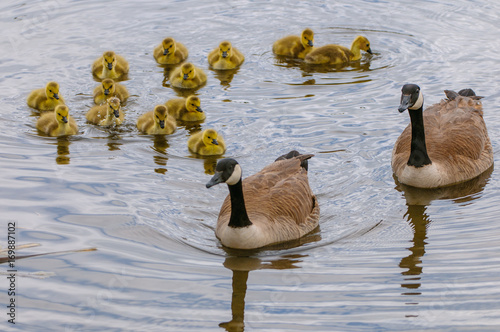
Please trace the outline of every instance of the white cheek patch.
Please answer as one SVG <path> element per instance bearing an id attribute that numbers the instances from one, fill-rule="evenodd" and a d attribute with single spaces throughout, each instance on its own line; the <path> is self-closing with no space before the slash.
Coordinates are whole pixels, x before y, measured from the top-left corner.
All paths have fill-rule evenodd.
<path id="1" fill-rule="evenodd" d="M 242 171 L 240 166 L 241 165 L 237 164 L 234 169 L 233 173 L 231 175 L 228 180 L 224 181 L 229 185 L 234 185 L 240 181 L 242 175 Z"/>
<path id="2" fill-rule="evenodd" d="M 423 100 L 423 95 L 420 89 L 418 98 L 414 105 L 411 107 L 409 107 L 409 109 L 414 110 L 421 108 L 423 104 L 424 98 Z"/>

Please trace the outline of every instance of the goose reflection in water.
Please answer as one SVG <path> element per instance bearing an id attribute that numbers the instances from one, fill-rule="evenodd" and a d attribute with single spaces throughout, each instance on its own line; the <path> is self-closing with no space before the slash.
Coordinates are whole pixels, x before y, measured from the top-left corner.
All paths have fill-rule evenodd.
<path id="1" fill-rule="evenodd" d="M 422 295 L 418 290 L 421 286 L 421 279 L 420 275 L 423 273 L 422 258 L 426 252 L 425 247 L 428 236 L 427 234 L 428 228 L 432 220 L 426 210 L 433 200 L 451 200 L 455 203 L 460 203 L 471 202 L 479 198 L 493 171 L 493 166 L 479 176 L 469 181 L 454 186 L 432 189 L 424 189 L 407 186 L 400 183 L 395 178 L 396 186 L 396 190 L 402 192 L 407 204 L 407 211 L 404 216 L 409 223 L 413 231 L 412 246 L 408 249 L 411 253 L 407 256 L 402 258 L 399 264 L 400 268 L 405 269 L 401 273 L 404 277 L 404 281 L 400 286 L 408 290 L 400 294 L 408 296 Z M 417 305 L 419 302 L 408 302 L 409 305 Z M 405 317 L 416 317 L 419 315 L 408 315 Z"/>
<path id="2" fill-rule="evenodd" d="M 71 142 L 68 136 L 59 136 L 61 137 L 57 137 L 57 152 L 56 163 L 60 165 L 65 165 L 70 163 L 70 154 L 69 147 L 71 143 Z"/>
<path id="3" fill-rule="evenodd" d="M 222 265 L 233 272 L 232 283 L 232 291 L 231 308 L 232 320 L 220 323 L 219 326 L 230 332 L 240 332 L 244 331 L 244 321 L 245 299 L 247 288 L 247 282 L 250 271 L 267 269 L 278 270 L 285 270 L 302 268 L 297 263 L 301 263 L 303 258 L 308 257 L 308 255 L 303 253 L 289 254 L 282 255 L 277 258 L 266 259 L 255 257 L 263 250 L 288 250 L 299 247 L 307 243 L 317 242 L 321 240 L 319 228 L 302 238 L 286 242 L 268 246 L 263 249 L 243 250 L 234 249 L 223 247 L 228 255 Z"/>

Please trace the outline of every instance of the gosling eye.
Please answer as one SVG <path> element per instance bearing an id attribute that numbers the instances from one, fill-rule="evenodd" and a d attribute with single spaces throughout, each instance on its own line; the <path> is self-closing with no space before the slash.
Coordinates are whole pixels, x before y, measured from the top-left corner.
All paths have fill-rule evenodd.
<path id="1" fill-rule="evenodd" d="M 156 118 L 159 119 L 158 115 L 156 115 Z"/>

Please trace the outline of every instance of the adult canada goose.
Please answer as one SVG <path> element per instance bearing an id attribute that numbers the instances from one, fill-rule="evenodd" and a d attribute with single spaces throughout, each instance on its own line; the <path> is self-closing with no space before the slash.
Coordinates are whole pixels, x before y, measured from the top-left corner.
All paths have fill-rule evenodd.
<path id="1" fill-rule="evenodd" d="M 225 152 L 226 148 L 224 140 L 222 136 L 213 129 L 206 129 L 206 130 L 198 132 L 190 136 L 187 143 L 188 145 L 188 149 L 193 153 L 205 156 L 216 155 L 221 155 Z"/>
<path id="2" fill-rule="evenodd" d="M 453 91 L 444 90 L 448 99 L 429 107 L 423 112 L 423 95 L 419 86 L 414 84 L 405 84 L 402 89 L 401 103 L 399 107 L 399 113 L 407 109 L 410 115 L 411 122 L 397 139 L 392 154 L 392 169 L 399 182 L 411 186 L 423 188 L 433 188 L 447 186 L 474 178 L 488 169 L 493 163 L 493 153 L 491 144 L 483 118 L 482 105 L 478 97 L 470 89 L 461 90 L 459 95 Z"/>
<path id="3" fill-rule="evenodd" d="M 122 104 L 128 99 L 129 95 L 127 88 L 124 85 L 114 82 L 113 79 L 104 79 L 99 85 L 95 87 L 93 94 L 94 98 L 94 102 L 99 105 L 105 103 L 108 98 L 112 97 L 117 97 Z"/>
<path id="4" fill-rule="evenodd" d="M 210 65 L 213 69 L 220 70 L 224 70 L 233 69 L 241 65 L 244 61 L 245 57 L 240 51 L 233 47 L 229 41 L 224 41 L 220 43 L 219 47 L 211 51 L 208 56 L 208 61 Z"/>
<path id="5" fill-rule="evenodd" d="M 36 109 L 40 111 L 52 111 L 59 105 L 64 105 L 65 103 L 63 97 L 59 93 L 59 84 L 56 82 L 48 82 L 45 88 L 42 88 L 34 90 L 29 94 L 27 98 L 27 102 L 28 106 Z"/>
<path id="6" fill-rule="evenodd" d="M 50 136 L 55 136 L 74 135 L 78 133 L 78 127 L 75 121 L 69 114 L 69 108 L 65 105 L 58 105 L 53 112 L 48 112 L 42 115 L 38 120 L 36 124 L 36 128 L 40 131 Z"/>
<path id="7" fill-rule="evenodd" d="M 169 37 L 164 39 L 161 44 L 156 47 L 155 48 L 153 53 L 156 60 L 159 64 L 177 64 L 185 60 L 188 56 L 188 51 L 186 47 L 182 44 Z"/>
<path id="8" fill-rule="evenodd" d="M 191 63 L 184 63 L 182 66 L 178 67 L 171 72 L 170 77 L 171 86 L 183 89 L 194 89 L 199 87 L 205 83 L 207 79 L 206 75 L 202 69 L 196 67 Z"/>
<path id="9" fill-rule="evenodd" d="M 127 61 L 121 56 L 116 54 L 112 51 L 105 51 L 103 55 L 95 60 L 92 66 L 92 74 L 96 77 L 100 79 L 110 78 L 113 79 L 120 79 L 125 77 L 128 73 L 129 69 L 129 65 Z"/>
<path id="10" fill-rule="evenodd" d="M 222 159 L 217 164 L 214 177 L 206 184 L 207 188 L 224 182 L 228 185 L 229 193 L 222 205 L 218 218 L 216 229 L 216 235 L 224 246 L 239 249 L 252 249 L 300 238 L 315 229 L 318 225 L 320 211 L 317 199 L 310 189 L 307 174 L 307 161 L 313 154 L 301 155 L 295 151 L 291 151 L 288 155 L 281 157 L 257 173 L 242 180 L 242 170 L 236 160 L 230 158 Z"/>
<path id="11" fill-rule="evenodd" d="M 365 51 L 372 55 L 369 40 L 363 36 L 357 36 L 352 43 L 351 49 L 340 45 L 332 44 L 326 45 L 315 49 L 308 54 L 305 58 L 305 62 L 311 64 L 344 64 L 353 61 L 358 61 L 361 57 L 361 50 Z"/>
<path id="12" fill-rule="evenodd" d="M 168 100 L 165 104 L 167 106 L 169 115 L 175 117 L 175 119 L 183 121 L 203 121 L 206 117 L 206 116 L 201 107 L 201 100 L 196 96 L 192 95 L 186 98 L 176 98 Z"/>
<path id="13" fill-rule="evenodd" d="M 157 134 L 167 135 L 172 134 L 176 129 L 176 122 L 173 117 L 168 115 L 167 107 L 164 105 L 156 105 L 154 110 L 146 113 L 140 116 L 137 121 L 137 128 L 141 131 L 147 134 L 152 135 L 159 135 Z"/>
<path id="14" fill-rule="evenodd" d="M 101 105 L 92 107 L 86 114 L 86 118 L 88 122 L 98 125 L 103 126 L 119 125 L 123 123 L 124 119 L 124 114 L 121 108 L 120 104 L 120 100 L 116 97 L 112 97 L 108 99 L 106 104 Z"/>
<path id="15" fill-rule="evenodd" d="M 274 42 L 272 50 L 277 55 L 286 56 L 303 59 L 307 54 L 313 50 L 314 42 L 314 32 L 310 29 L 306 28 L 301 34 L 301 36 L 292 35 L 284 37 Z"/>

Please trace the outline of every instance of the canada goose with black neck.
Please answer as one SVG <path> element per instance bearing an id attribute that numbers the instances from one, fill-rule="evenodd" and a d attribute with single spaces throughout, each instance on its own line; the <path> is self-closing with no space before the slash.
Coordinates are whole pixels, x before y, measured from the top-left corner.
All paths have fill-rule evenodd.
<path id="1" fill-rule="evenodd" d="M 482 105 L 479 99 L 471 89 L 465 89 L 457 93 L 453 91 L 444 90 L 448 98 L 432 106 L 423 111 L 424 98 L 420 87 L 415 84 L 407 84 L 403 86 L 399 112 L 404 112 L 407 108 L 410 115 L 411 122 L 397 139 L 392 154 L 392 169 L 399 182 L 411 186 L 423 188 L 433 188 L 442 187 L 469 180 L 481 174 L 493 165 L 493 153 L 491 144 L 483 118 Z"/>
<path id="2" fill-rule="evenodd" d="M 224 201 L 219 214 L 216 230 L 216 235 L 224 246 L 237 249 L 252 249 L 300 238 L 313 230 L 318 226 L 319 216 L 319 207 L 318 202 L 309 185 L 307 174 L 307 160 L 313 156 L 312 154 L 301 155 L 294 150 L 264 168 L 259 172 L 242 180 L 242 169 L 236 160 L 229 158 L 220 160 L 217 164 L 215 174 L 207 184 L 207 188 L 220 183 L 227 183 L 230 193 Z"/>

